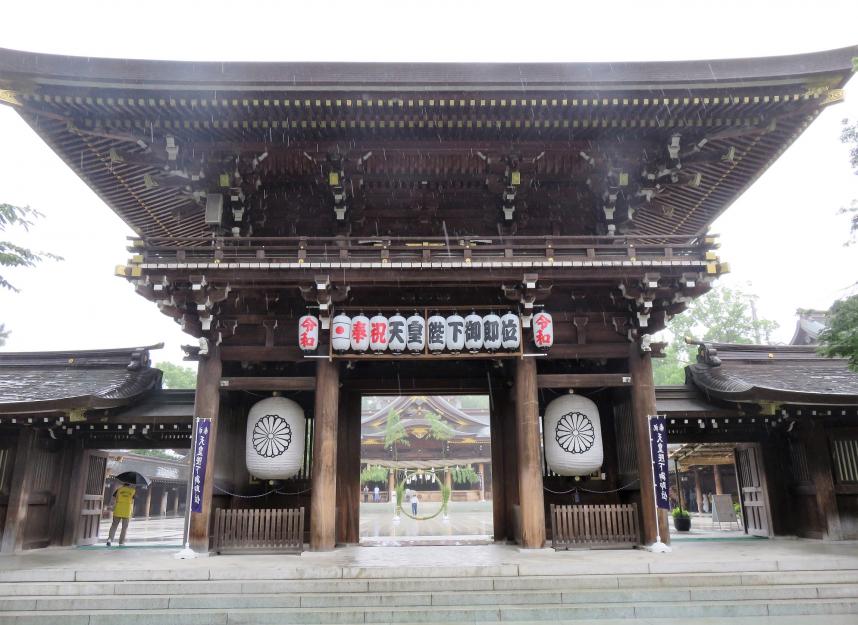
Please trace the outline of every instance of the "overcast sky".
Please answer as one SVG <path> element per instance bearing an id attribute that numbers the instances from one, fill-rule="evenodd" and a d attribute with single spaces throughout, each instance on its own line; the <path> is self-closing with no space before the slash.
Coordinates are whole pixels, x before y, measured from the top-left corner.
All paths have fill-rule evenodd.
<path id="1" fill-rule="evenodd" d="M 55 1 L 3 3 L 0 47 L 73 55 L 195 60 L 295 61 L 627 61 L 722 58 L 800 53 L 858 44 L 858 2 L 725 1 L 613 2 L 392 1 L 388 2 L 180 2 Z M 0 319 L 12 332 L 5 351 L 114 347 L 166 342 L 167 348 L 153 357 L 180 361 L 180 344 L 194 342 L 112 271 L 128 257 L 123 247 L 130 230 L 9 108 L 0 105 L 0 201 L 30 206 L 46 216 L 28 236 L 13 231 L 5 236 L 64 256 L 64 262 L 49 262 L 34 270 L 7 272 L 22 294 L 0 293 Z M 847 102 L 827 109 L 793 146 L 711 228 L 722 235 L 722 256 L 733 269 L 723 283 L 747 285 L 760 296 L 759 313 L 782 324 L 772 339 L 785 342 L 791 338 L 796 308 L 826 308 L 858 279 L 858 246 L 843 247 L 848 234 L 848 221 L 836 211 L 858 196 L 858 177 L 850 171 L 847 148 L 838 141 L 841 118 L 858 118 L 858 85 L 854 79 L 847 89 Z"/>

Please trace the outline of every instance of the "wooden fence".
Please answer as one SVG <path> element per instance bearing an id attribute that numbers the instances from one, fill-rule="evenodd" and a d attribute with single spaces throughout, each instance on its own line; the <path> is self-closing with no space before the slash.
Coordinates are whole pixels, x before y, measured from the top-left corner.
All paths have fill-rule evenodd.
<path id="1" fill-rule="evenodd" d="M 304 519 L 304 507 L 294 509 L 216 509 L 213 542 L 213 550 L 218 554 L 237 553 L 301 553 L 303 549 Z"/>
<path id="2" fill-rule="evenodd" d="M 641 543 L 636 503 L 628 505 L 551 505 L 552 546 L 556 550 L 599 548 L 633 547 Z"/>

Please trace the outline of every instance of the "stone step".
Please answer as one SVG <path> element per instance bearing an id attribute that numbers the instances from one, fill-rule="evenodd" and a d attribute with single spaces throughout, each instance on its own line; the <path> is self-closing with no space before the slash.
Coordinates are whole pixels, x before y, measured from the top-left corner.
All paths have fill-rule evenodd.
<path id="1" fill-rule="evenodd" d="M 620 576 L 594 575 L 554 577 L 550 576 L 449 578 L 361 579 L 288 579 L 161 581 L 63 582 L 0 582 L 0 597 L 17 596 L 144 595 L 271 593 L 329 592 L 338 594 L 376 592 L 468 591 L 576 591 L 583 590 L 699 588 L 705 589 L 756 586 L 851 584 L 858 583 L 858 570 L 837 570 L 833 571 L 797 571 L 730 574 L 685 574 Z"/>
<path id="2" fill-rule="evenodd" d="M 685 603 L 681 602 L 630 606 L 611 604 L 535 606 L 478 606 L 438 607 L 428 610 L 419 607 L 342 609 L 318 608 L 175 609 L 171 610 L 157 609 L 135 612 L 128 610 L 109 610 L 94 612 L 74 610 L 52 611 L 17 611 L 0 614 L 0 624 L 33 625 L 161 625 L 168 623 L 176 625 L 249 625 L 329 623 L 349 624 L 356 623 L 441 623 L 514 621 L 519 622 L 574 622 L 586 619 L 592 620 L 642 618 L 660 619 L 668 617 L 672 619 L 704 618 L 709 619 L 729 619 L 741 617 L 753 617 L 844 614 L 858 615 L 858 600 L 796 600 Z"/>
<path id="3" fill-rule="evenodd" d="M 734 575 L 795 572 L 857 571 L 856 558 L 822 558 L 817 563 L 808 559 L 784 560 L 770 560 L 750 559 L 739 561 L 692 562 L 666 559 L 662 561 L 595 562 L 590 560 L 562 556 L 551 562 L 523 561 L 517 564 L 502 564 L 463 566 L 337 566 L 325 565 L 313 566 L 312 557 L 296 559 L 294 564 L 272 566 L 269 561 L 257 566 L 227 566 L 218 558 L 218 566 L 200 566 L 196 563 L 174 568 L 139 569 L 117 568 L 115 562 L 105 567 L 76 569 L 67 568 L 16 569 L 0 570 L 0 582 L 113 582 L 117 580 L 138 581 L 179 581 L 279 579 L 316 579 L 320 580 L 365 579 L 390 580 L 438 578 L 515 577 L 600 576 L 621 577 L 677 574 L 690 575 L 730 574 Z"/>
<path id="4" fill-rule="evenodd" d="M 534 591 L 515 593 L 504 591 L 477 591 L 437 592 L 426 589 L 422 592 L 354 593 L 224 593 L 213 595 L 185 594 L 160 595 L 40 596 L 19 596 L 0 599 L 0 611 L 51 611 L 72 610 L 95 611 L 116 609 L 118 605 L 127 610 L 192 609 L 218 608 L 223 609 L 254 608 L 334 608 L 390 607 L 395 609 L 418 606 L 489 606 L 537 605 L 541 606 L 610 604 L 639 606 L 650 603 L 695 602 L 711 603 L 756 600 L 775 600 L 858 599 L 858 585 L 830 585 L 826 586 L 771 586 L 703 589 L 696 588 L 612 590 Z"/>

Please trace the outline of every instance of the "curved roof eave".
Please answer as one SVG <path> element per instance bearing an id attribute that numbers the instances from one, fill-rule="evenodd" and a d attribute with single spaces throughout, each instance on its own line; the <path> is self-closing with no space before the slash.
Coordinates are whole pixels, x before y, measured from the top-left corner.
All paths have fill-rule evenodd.
<path id="1" fill-rule="evenodd" d="M 538 63 L 457 63 L 203 62 L 119 59 L 53 55 L 0 48 L 0 79 L 58 85 L 90 86 L 94 88 L 187 89 L 251 90 L 302 89 L 350 91 L 371 88 L 413 89 L 422 87 L 437 90 L 451 89 L 512 90 L 619 88 L 645 88 L 650 86 L 727 85 L 739 83 L 781 84 L 830 75 L 840 75 L 841 84 L 852 74 L 852 58 L 858 56 L 858 45 L 844 48 L 793 55 L 748 58 L 658 62 Z"/>

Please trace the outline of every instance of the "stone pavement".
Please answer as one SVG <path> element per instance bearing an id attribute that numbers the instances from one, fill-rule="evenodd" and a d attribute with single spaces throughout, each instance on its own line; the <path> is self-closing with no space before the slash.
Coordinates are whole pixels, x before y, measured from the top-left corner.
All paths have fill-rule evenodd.
<path id="1" fill-rule="evenodd" d="M 491 542 L 493 527 L 492 501 L 483 502 L 450 502 L 448 506 L 448 518 L 446 522 L 441 514 L 430 520 L 414 520 L 402 514 L 398 523 L 394 521 L 392 503 L 360 503 L 360 528 L 361 544 L 438 544 L 442 543 L 459 544 L 479 542 Z M 437 502 L 427 502 L 419 504 L 418 515 L 427 516 L 436 512 L 441 504 Z"/>
<path id="2" fill-rule="evenodd" d="M 143 518 L 137 518 L 131 519 L 126 537 L 126 544 L 130 546 L 181 545 L 183 541 L 184 517 L 154 517 L 149 519 Z M 107 539 L 112 519 L 101 519 L 99 526 L 98 544 L 103 544 Z M 117 528 L 114 544 L 118 541 L 121 530 L 121 526 Z"/>
<path id="3" fill-rule="evenodd" d="M 176 576 L 203 580 L 243 568 L 245 574 L 267 576 L 273 573 L 299 577 L 372 575 L 373 570 L 389 568 L 400 569 L 402 575 L 427 576 L 442 575 L 451 569 L 486 568 L 501 573 L 558 575 L 593 574 L 700 573 L 723 572 L 858 569 L 858 542 L 834 542 L 788 539 L 763 540 L 709 543 L 705 541 L 677 544 L 670 554 L 655 554 L 640 550 L 591 550 L 556 552 L 550 549 L 522 550 L 515 546 L 502 544 L 454 546 L 374 547 L 347 546 L 328 552 L 305 552 L 300 555 L 249 555 L 204 557 L 190 560 L 174 560 L 175 548 L 129 549 L 88 549 L 48 548 L 0 557 L 0 581 L 25 569 L 35 577 L 56 575 L 72 578 L 76 575 L 108 577 L 115 574 L 126 580 L 131 575 L 146 577 L 152 571 L 173 570 Z"/>

